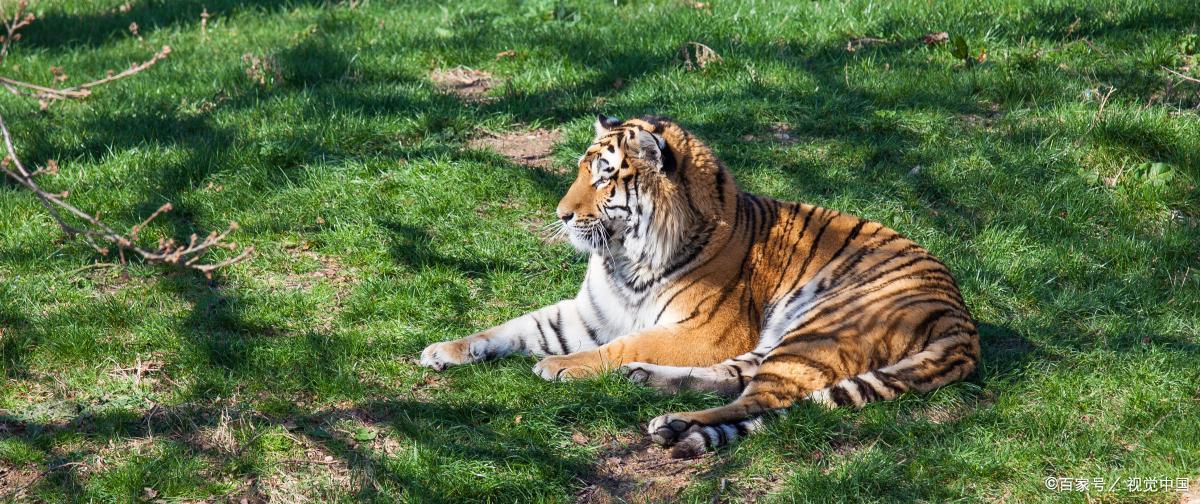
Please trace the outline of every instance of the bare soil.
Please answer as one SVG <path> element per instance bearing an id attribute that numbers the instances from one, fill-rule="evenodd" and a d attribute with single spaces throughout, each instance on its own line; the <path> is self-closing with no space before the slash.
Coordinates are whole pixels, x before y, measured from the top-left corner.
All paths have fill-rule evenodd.
<path id="1" fill-rule="evenodd" d="M 559 130 L 536 129 L 531 131 L 514 131 L 497 134 L 491 134 L 471 140 L 468 146 L 474 149 L 492 150 L 510 159 L 515 163 L 533 167 L 561 174 L 567 172 L 566 167 L 556 166 L 552 157 L 553 146 L 561 139 L 562 135 Z"/>
<path id="2" fill-rule="evenodd" d="M 577 502 L 587 504 L 604 504 L 622 502 L 670 502 L 699 475 L 711 468 L 714 457 L 710 454 L 692 459 L 671 459 L 669 450 L 653 445 L 646 436 L 630 437 L 613 438 L 605 450 L 599 455 L 597 463 L 592 472 L 585 480 L 588 484 L 577 497 Z"/>

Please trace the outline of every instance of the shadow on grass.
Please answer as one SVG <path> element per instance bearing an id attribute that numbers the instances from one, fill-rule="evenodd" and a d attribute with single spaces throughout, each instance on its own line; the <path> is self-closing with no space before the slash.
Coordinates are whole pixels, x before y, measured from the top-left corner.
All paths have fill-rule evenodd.
<path id="1" fill-rule="evenodd" d="M 913 203 L 936 228 L 959 224 L 954 236 L 970 241 L 990 221 L 985 212 L 954 200 L 954 190 L 927 180 L 910 181 L 890 174 L 910 166 L 938 161 L 915 153 L 922 136 L 876 116 L 879 111 L 908 110 L 942 112 L 956 115 L 989 113 L 971 89 L 924 89 L 901 102 L 847 84 L 842 68 L 865 55 L 918 70 L 923 66 L 904 57 L 915 46 L 891 45 L 851 54 L 840 44 L 795 49 L 784 60 L 817 82 L 822 92 L 799 96 L 787 90 L 758 85 L 720 95 L 724 102 L 787 103 L 787 112 L 780 114 L 808 138 L 846 142 L 865 149 L 865 166 L 847 182 L 828 176 L 819 163 L 791 160 L 782 170 L 788 182 L 810 194 L 871 199 L 885 189 L 898 198 L 902 189 L 916 189 Z M 273 89 L 242 92 L 219 106 L 231 110 L 248 110 L 272 98 L 308 96 L 300 116 L 309 124 L 348 114 L 425 116 L 425 136 L 454 144 L 470 133 L 471 122 L 502 114 L 524 123 L 571 120 L 594 113 L 594 96 L 612 93 L 611 84 L 668 74 L 674 66 L 670 47 L 654 50 L 606 44 L 602 34 L 538 32 L 532 35 L 534 43 L 560 48 L 566 58 L 595 64 L 595 72 L 579 83 L 531 92 L 512 92 L 473 106 L 444 95 L 415 96 L 406 92 L 369 89 L 396 76 L 368 69 L 354 78 L 352 58 L 320 38 L 279 52 L 285 83 Z M 286 393 L 317 386 L 356 396 L 365 390 L 358 377 L 343 370 L 361 351 L 343 337 L 312 331 L 291 334 L 269 324 L 251 322 L 244 312 L 257 301 L 238 297 L 221 281 L 180 274 L 170 280 L 173 290 L 192 307 L 181 328 L 202 368 L 216 371 L 192 387 L 191 400 L 200 402 L 231 392 L 250 382 L 275 384 Z M 371 474 L 423 499 L 440 500 L 439 482 L 391 463 L 349 436 L 315 434 L 334 418 L 352 417 L 393 425 L 409 442 L 421 444 L 447 457 L 501 464 L 515 457 L 535 462 L 563 482 L 592 471 L 585 463 L 562 457 L 556 447 L 508 436 L 487 425 L 486 418 L 512 414 L 506 410 L 400 400 L 367 403 L 357 408 L 297 412 L 289 418 L 302 424 L 305 440 L 334 455 L 352 471 Z M 234 130 L 217 126 L 211 118 L 188 116 L 163 104 L 152 110 L 91 118 L 85 125 L 87 140 L 62 152 L 36 134 L 29 141 L 29 161 L 122 151 L 150 145 L 181 147 L 186 153 L 184 160 L 147 176 L 155 182 L 129 212 L 144 216 L 165 200 L 176 202 L 177 210 L 164 218 L 174 236 L 198 231 L 197 212 L 179 199 L 206 179 L 223 176 L 243 168 L 224 159 L 227 149 L 252 143 Z M 176 27 L 197 23 L 201 7 L 216 15 L 244 9 L 281 10 L 297 2 L 209 0 L 205 2 L 138 2 L 131 13 L 72 16 L 53 11 L 27 31 L 25 44 L 49 49 L 100 45 L 126 31 L 130 17 L 147 27 Z M 222 461 L 230 455 L 188 441 L 191 433 L 215 426 L 220 410 L 188 407 L 176 411 L 73 419 L 63 425 L 40 425 L 0 416 L 0 423 L 35 445 L 43 433 L 78 431 L 102 441 L 166 431 L 191 454 Z M 259 148 L 259 162 L 272 168 L 253 175 L 264 197 L 291 177 L 286 171 L 326 159 L 384 153 L 412 160 L 472 156 L 447 146 L 412 148 L 370 136 L 352 144 L 321 145 L 302 131 L 288 131 Z M 414 268 L 446 268 L 472 278 L 485 278 L 493 269 L 519 270 L 512 262 L 451 257 L 437 253 L 428 230 L 408 222 L 388 221 L 381 224 L 391 235 L 389 250 L 395 262 Z M 985 365 L 970 381 L 986 385 L 988 377 L 1018 375 L 1027 364 L 1056 357 L 1005 326 L 984 323 L 980 326 Z M 675 118 L 704 136 L 741 178 L 761 160 L 747 150 L 736 149 L 740 134 L 768 129 L 768 119 L 732 108 L 701 123 Z M 1195 153 L 1182 139 L 1166 138 L 1136 125 L 1118 123 L 1097 128 L 1097 140 L 1184 166 L 1195 165 Z M 4 308 L 0 320 L 16 337 L 6 338 L 0 350 L 7 377 L 21 376 L 36 333 L 17 311 Z M 895 496 L 955 496 L 869 460 L 845 481 L 848 485 L 868 480 L 896 482 Z M 447 40 L 422 35 L 407 41 L 415 51 L 450 45 L 499 46 L 504 37 L 476 29 Z M 548 199 L 565 187 L 565 178 L 506 164 L 496 168 L 531 182 Z M 290 336 L 299 357 L 283 362 L 256 361 L 264 342 Z M 1121 25 L 1090 27 L 1086 33 L 1098 39 L 1117 33 L 1124 37 L 1151 20 L 1139 18 Z M 65 492 L 79 492 L 80 484 L 66 469 L 53 471 L 48 482 Z M 1055 135 L 1050 129 L 1026 129 L 1007 134 L 1033 146 Z M 1069 91 L 1034 88 L 1026 100 L 1053 101 Z M 947 439 L 966 435 L 947 422 L 925 433 Z M 1071 340 L 1085 340 L 1065 326 L 1039 328 L 1037 337 L 1063 333 Z M 613 112 L 653 113 L 658 104 L 643 102 Z M 748 45 L 738 50 L 759 56 L 775 53 L 774 47 Z M 731 474 L 744 465 L 723 461 L 711 475 Z M 1114 348 L 1119 351 L 1135 350 L 1135 338 L 1122 338 Z M 1122 76 L 1149 87 L 1153 77 L 1139 74 Z M 589 413 L 585 407 L 559 420 L 563 425 Z M 1038 15 L 1048 20 L 1075 12 L 1050 10 Z M 263 425 L 282 424 L 284 418 L 254 417 Z M 52 130 L 54 119 L 48 115 L 35 128 Z M 80 460 L 85 454 L 73 453 L 50 462 Z M 254 475 L 263 470 L 250 460 L 244 474 Z M 1081 231 L 1069 229 L 1055 239 L 1075 238 Z M 363 479 L 359 497 L 374 495 Z M 804 480 L 817 487 L 829 482 L 815 477 Z M 1048 29 L 1045 36 L 1062 36 L 1061 27 Z M 1172 17 L 1173 25 L 1184 26 L 1189 19 Z M 985 278 L 1001 278 L 997 272 L 983 271 Z M 631 426 L 647 419 L 625 418 Z M 465 326 L 465 319 L 444 321 Z M 1051 273 L 1033 267 L 1031 274 Z"/>
<path id="2" fill-rule="evenodd" d="M 224 476 L 223 471 L 233 466 L 237 478 L 255 482 L 256 487 L 271 479 L 274 468 L 300 463 L 328 469 L 334 480 L 359 498 L 381 497 L 381 493 L 426 502 L 440 502 L 472 497 L 470 487 L 460 487 L 425 470 L 389 460 L 390 450 L 422 449 L 421 458 L 498 467 L 518 461 L 534 461 L 557 480 L 566 480 L 586 470 L 586 464 L 577 457 L 564 457 L 552 443 L 529 441 L 502 435 L 490 425 L 493 419 L 512 417 L 511 412 L 492 406 L 455 406 L 412 400 L 371 401 L 349 407 L 294 411 L 281 415 L 268 415 L 219 402 L 195 402 L 172 406 L 155 406 L 143 414 L 123 410 L 85 413 L 64 422 L 40 423 L 0 414 L 0 432 L 37 448 L 44 456 L 46 469 L 32 491 L 58 490 L 66 495 L 87 496 L 81 475 L 91 470 L 87 464 L 94 460 L 102 464 L 107 451 L 155 440 L 166 445 L 138 455 L 151 463 L 182 471 L 196 465 L 190 461 L 165 458 L 198 459 L 213 465 L 200 474 L 187 475 L 194 484 Z M 187 494 L 190 489 L 175 479 L 181 474 L 147 474 L 120 487 L 132 501 L 143 497 L 143 485 L 157 490 L 164 498 Z M 285 453 L 272 453 L 256 441 L 273 432 L 296 443 Z M 355 425 L 365 425 L 373 431 L 384 424 L 395 429 L 368 440 L 358 435 Z M 53 439 L 76 437 L 76 448 L 66 453 L 51 449 Z M 488 488 L 516 497 L 521 488 Z M 26 489 L 7 489 L 0 497 L 14 497 L 6 493 Z M 478 498 L 489 494 L 481 488 L 476 488 Z M 335 462 L 320 458 L 327 453 Z M 247 491 L 244 485 L 236 493 Z"/>
<path id="3" fill-rule="evenodd" d="M 327 0 L 142 0 L 129 2 L 130 10 L 123 12 L 115 6 L 107 11 L 84 14 L 71 14 L 55 9 L 40 15 L 37 21 L 23 30 L 22 45 L 48 49 L 65 49 L 79 47 L 95 47 L 129 35 L 130 22 L 135 22 L 141 27 L 142 35 L 148 35 L 154 30 L 176 30 L 200 25 L 202 12 L 207 11 L 213 21 L 236 13 L 255 12 L 266 14 L 282 11 L 304 5 L 312 6 L 327 5 Z"/>
<path id="4" fill-rule="evenodd" d="M 24 379 L 29 378 L 28 367 L 28 360 L 34 350 L 40 343 L 40 336 L 34 332 L 29 320 L 17 310 L 8 306 L 7 301 L 0 301 L 0 377 L 7 379 Z"/>

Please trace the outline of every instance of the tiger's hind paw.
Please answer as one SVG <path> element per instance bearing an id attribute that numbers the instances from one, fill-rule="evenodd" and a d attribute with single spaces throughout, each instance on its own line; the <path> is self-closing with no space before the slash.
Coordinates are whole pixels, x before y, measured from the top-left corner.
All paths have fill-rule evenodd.
<path id="1" fill-rule="evenodd" d="M 669 447 L 673 445 L 686 434 L 698 425 L 695 421 L 685 417 L 684 414 L 667 414 L 655 418 L 650 421 L 647 430 L 653 442 L 665 447 Z"/>
<path id="2" fill-rule="evenodd" d="M 703 455 L 708 449 L 708 444 L 705 439 L 702 431 L 705 427 L 684 413 L 663 415 L 655 418 L 649 424 L 648 431 L 653 442 L 662 446 L 671 448 L 670 455 L 674 459 L 693 458 Z"/>
<path id="3" fill-rule="evenodd" d="M 707 447 L 704 439 L 698 430 L 694 430 L 679 441 L 671 448 L 670 456 L 674 459 L 679 459 L 696 458 L 706 453 Z"/>

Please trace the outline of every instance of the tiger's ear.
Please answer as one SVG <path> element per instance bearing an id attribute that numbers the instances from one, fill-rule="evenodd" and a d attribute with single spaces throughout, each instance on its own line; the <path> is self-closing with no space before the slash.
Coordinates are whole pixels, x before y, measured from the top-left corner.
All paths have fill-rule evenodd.
<path id="1" fill-rule="evenodd" d="M 637 133 L 638 157 L 658 169 L 663 169 L 663 150 L 665 146 L 665 142 L 663 138 L 655 134 L 639 129 Z"/>
<path id="2" fill-rule="evenodd" d="M 594 125 L 597 138 L 605 133 L 606 133 L 611 129 L 621 124 L 621 120 L 613 116 L 608 116 L 604 114 L 598 114 L 596 123 Z"/>

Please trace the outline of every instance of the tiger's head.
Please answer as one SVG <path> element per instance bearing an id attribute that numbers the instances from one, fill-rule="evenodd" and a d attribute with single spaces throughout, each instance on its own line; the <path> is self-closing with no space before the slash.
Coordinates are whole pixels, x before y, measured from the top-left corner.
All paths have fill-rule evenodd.
<path id="1" fill-rule="evenodd" d="M 601 114 L 595 124 L 596 139 L 579 159 L 577 177 L 557 207 L 557 213 L 573 245 L 582 252 L 606 255 L 622 254 L 638 262 L 659 262 L 674 251 L 690 230 L 707 215 L 711 217 L 720 212 L 721 191 L 733 190 L 731 178 L 728 187 L 705 173 L 719 173 L 718 177 L 729 177 L 706 147 L 676 124 L 664 119 L 650 117 L 623 121 Z"/>

